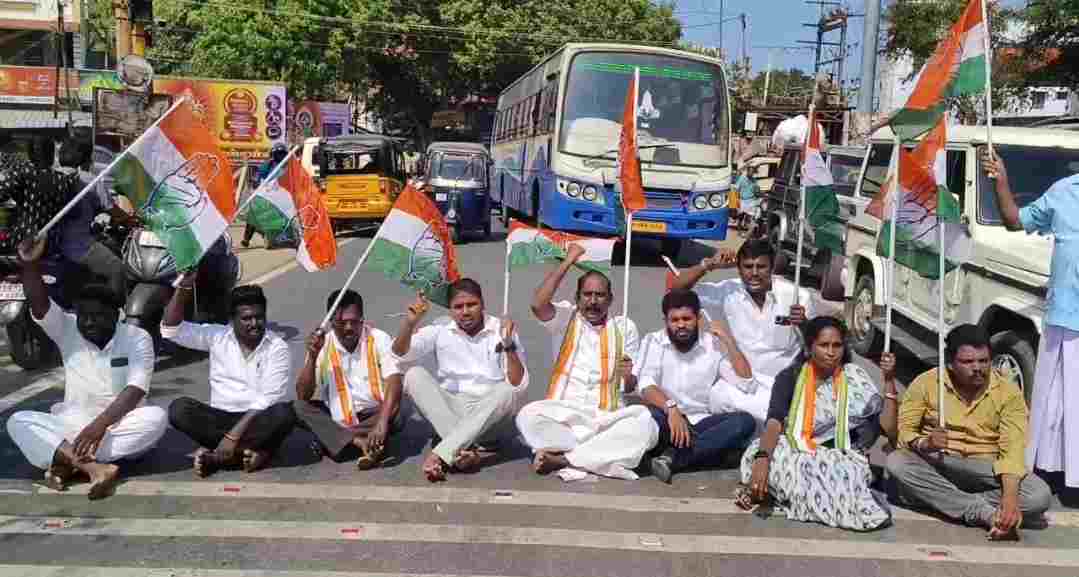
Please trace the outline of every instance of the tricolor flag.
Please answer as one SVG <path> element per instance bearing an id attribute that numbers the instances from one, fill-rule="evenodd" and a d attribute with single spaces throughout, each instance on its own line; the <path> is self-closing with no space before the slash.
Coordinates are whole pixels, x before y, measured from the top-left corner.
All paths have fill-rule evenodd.
<path id="1" fill-rule="evenodd" d="M 203 123 L 194 117 L 190 101 L 184 101 L 142 137 L 118 163 L 114 171 L 115 187 L 131 200 L 143 222 L 163 241 L 175 261 L 177 270 L 185 271 L 194 268 L 208 249 L 220 238 L 232 220 L 235 212 L 234 185 L 230 164 Z"/>
<path id="2" fill-rule="evenodd" d="M 640 164 L 638 156 L 637 129 L 637 94 L 639 87 L 639 69 L 635 69 L 627 94 L 624 109 L 618 156 L 619 168 L 619 179 L 621 187 L 622 204 L 626 212 L 630 213 L 642 210 L 646 207 Z"/>
<path id="3" fill-rule="evenodd" d="M 818 249 L 830 249 L 834 255 L 843 253 L 843 233 L 842 224 L 839 218 L 839 205 L 834 191 L 832 175 L 824 160 L 821 150 L 822 142 L 820 127 L 812 113 L 809 120 L 809 133 L 804 146 L 802 176 L 805 189 L 805 207 L 807 223 L 813 232 L 814 244 Z"/>
<path id="4" fill-rule="evenodd" d="M 317 185 L 295 156 L 290 155 L 289 160 L 280 164 L 266 179 L 256 192 L 247 209 L 247 222 L 271 242 L 283 244 L 297 243 L 297 259 L 307 271 L 323 270 L 336 265 L 336 241 L 326 207 Z"/>
<path id="5" fill-rule="evenodd" d="M 987 25 L 983 18 L 983 0 L 971 0 L 960 18 L 938 45 L 934 53 L 920 71 L 913 91 L 903 108 L 892 115 L 889 124 L 902 141 L 911 140 L 931 129 L 946 112 L 947 98 L 975 94 L 984 91 L 986 82 L 986 41 L 988 32 Z"/>
<path id="6" fill-rule="evenodd" d="M 400 195 L 372 241 L 373 245 L 368 262 L 387 276 L 423 293 L 429 300 L 448 307 L 448 286 L 459 279 L 455 249 L 447 226 L 440 211 L 430 198 L 416 190 L 410 183 Z"/>
<path id="7" fill-rule="evenodd" d="M 923 277 L 939 278 L 940 230 L 938 217 L 951 225 L 944 228 L 944 240 L 946 268 L 954 268 L 969 259 L 971 248 L 970 239 L 960 225 L 961 207 L 946 186 L 946 117 L 942 116 L 937 125 L 912 151 L 904 149 L 899 154 L 899 185 L 896 187 L 895 166 L 881 192 L 866 209 L 866 213 L 883 220 L 878 237 L 877 250 L 879 255 L 889 258 L 892 206 L 898 194 L 899 210 L 895 225 L 896 243 L 896 262 L 914 270 Z"/>
<path id="8" fill-rule="evenodd" d="M 616 239 L 591 238 L 553 230 L 533 228 L 513 219 L 510 225 L 509 233 L 507 238 L 509 263 L 510 269 L 537 264 L 556 262 L 566 257 L 569 244 L 577 244 L 585 250 L 585 254 L 577 261 L 576 266 L 585 270 L 595 270 L 609 275 L 611 268 L 611 258 Z"/>

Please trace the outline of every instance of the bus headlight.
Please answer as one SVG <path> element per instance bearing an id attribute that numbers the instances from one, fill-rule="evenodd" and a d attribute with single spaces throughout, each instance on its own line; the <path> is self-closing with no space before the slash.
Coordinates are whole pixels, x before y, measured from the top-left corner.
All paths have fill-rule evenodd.
<path id="1" fill-rule="evenodd" d="M 573 198 L 577 198 L 581 192 L 581 188 L 579 184 L 574 182 L 572 182 L 567 185 L 567 195 Z"/>
<path id="2" fill-rule="evenodd" d="M 591 201 L 595 201 L 597 197 L 597 189 L 593 186 L 589 185 L 585 186 L 582 192 L 582 197 L 586 200 Z"/>
<path id="3" fill-rule="evenodd" d="M 693 203 L 694 207 L 698 210 L 703 210 L 707 208 L 708 202 L 707 198 L 703 195 L 699 195 L 694 198 Z"/>
<path id="4" fill-rule="evenodd" d="M 711 207 L 717 209 L 723 206 L 724 198 L 724 193 L 714 193 L 709 196 L 708 200 Z"/>

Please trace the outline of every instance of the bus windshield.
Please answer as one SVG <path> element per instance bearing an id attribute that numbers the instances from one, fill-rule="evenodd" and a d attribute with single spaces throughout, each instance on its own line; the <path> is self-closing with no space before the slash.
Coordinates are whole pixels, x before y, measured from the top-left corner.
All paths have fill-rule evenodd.
<path id="1" fill-rule="evenodd" d="M 559 144 L 561 152 L 580 156 L 616 158 L 627 91 L 636 66 L 641 71 L 638 101 L 638 142 L 643 169 L 653 164 L 718 168 L 727 165 L 728 125 L 726 91 L 722 70 L 717 66 L 692 60 L 662 55 L 613 52 L 587 52 L 576 55 L 571 63 L 564 99 Z"/>

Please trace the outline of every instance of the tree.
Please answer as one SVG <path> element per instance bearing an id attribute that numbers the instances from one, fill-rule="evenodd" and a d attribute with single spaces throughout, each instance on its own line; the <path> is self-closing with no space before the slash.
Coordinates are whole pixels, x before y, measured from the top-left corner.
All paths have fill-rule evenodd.
<path id="1" fill-rule="evenodd" d="M 1079 89 L 1079 3 L 1074 0 L 1040 0 L 1028 2 L 1026 8 L 1017 13 L 1025 33 L 1019 40 L 1018 45 L 1026 60 L 1044 64 L 1027 75 L 1027 84 L 1034 84 L 1066 86 L 1074 90 Z"/>

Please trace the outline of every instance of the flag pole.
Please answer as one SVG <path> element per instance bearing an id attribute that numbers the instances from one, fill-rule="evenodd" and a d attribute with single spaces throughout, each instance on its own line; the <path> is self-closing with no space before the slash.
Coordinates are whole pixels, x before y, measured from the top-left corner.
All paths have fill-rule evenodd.
<path id="1" fill-rule="evenodd" d="M 945 276 L 946 271 L 944 234 L 946 222 L 938 213 L 938 239 L 939 266 L 938 275 L 939 289 L 938 312 L 938 384 L 938 425 L 942 430 L 945 426 L 944 380 L 945 332 L 946 325 L 945 320 Z"/>
<path id="2" fill-rule="evenodd" d="M 981 11 L 984 25 L 986 29 L 986 33 L 983 40 L 985 55 L 985 95 L 986 115 L 987 137 L 986 141 L 990 152 L 994 152 L 993 147 L 992 133 L 993 123 L 993 112 L 991 86 L 992 86 L 991 77 L 992 64 L 990 36 L 990 24 L 988 13 L 987 5 L 985 0 L 978 0 L 981 4 Z"/>
<path id="3" fill-rule="evenodd" d="M 319 328 L 324 328 L 330 321 L 344 296 L 345 292 L 349 289 L 355 278 L 358 274 L 361 267 L 367 259 L 371 251 L 375 245 L 379 237 L 377 232 L 367 246 L 351 272 L 344 285 L 340 290 L 337 297 L 319 325 Z"/>
<path id="4" fill-rule="evenodd" d="M 237 208 L 234 213 L 234 219 L 240 215 L 252 201 L 263 189 L 267 183 L 279 177 L 279 172 L 284 165 L 288 162 L 300 147 L 298 145 L 293 147 L 282 161 L 275 165 L 269 174 L 259 185 Z"/>
<path id="5" fill-rule="evenodd" d="M 633 211 L 625 210 L 625 189 L 623 185 L 622 196 L 623 200 L 622 204 L 626 219 L 626 240 L 624 260 L 624 274 L 622 316 L 628 320 L 629 286 L 631 259 L 631 241 L 633 225 Z M 635 157 L 639 157 L 637 138 L 637 127 L 639 84 L 639 68 L 635 68 L 633 80 L 633 108 L 632 112 L 634 143 L 635 149 L 633 153 Z"/>
<path id="6" fill-rule="evenodd" d="M 503 314 L 503 317 L 508 317 L 509 311 L 510 291 L 511 281 L 510 258 L 511 245 L 507 240 L 506 249 L 504 272 Z"/>
<path id="7" fill-rule="evenodd" d="M 899 176 L 900 172 L 902 140 L 897 131 L 894 135 L 893 163 L 894 161 L 895 171 L 892 176 L 892 187 L 890 193 L 892 207 L 889 229 L 889 257 L 885 282 L 886 292 L 886 316 L 883 352 L 890 352 L 895 278 L 896 223 L 898 216 L 900 185 Z"/>
<path id="8" fill-rule="evenodd" d="M 50 230 L 74 208 L 85 196 L 129 154 L 132 149 L 141 144 L 148 134 L 181 105 L 186 101 L 186 96 L 182 96 L 161 116 L 156 120 L 139 135 L 132 144 L 119 153 L 105 168 L 96 174 L 73 199 L 66 204 L 34 237 L 35 242 L 39 242 L 45 238 Z"/>
<path id="9" fill-rule="evenodd" d="M 809 123 L 805 141 L 802 152 L 802 173 L 800 191 L 797 246 L 795 264 L 795 275 L 794 282 L 795 288 L 794 305 L 800 305 L 801 272 L 804 243 L 804 232 L 806 217 L 806 181 L 804 170 L 809 142 L 816 127 L 815 111 L 818 92 L 819 74 L 814 80 L 814 85 L 809 108 Z"/>

